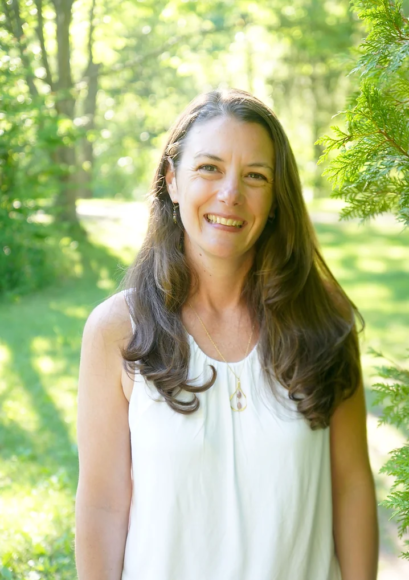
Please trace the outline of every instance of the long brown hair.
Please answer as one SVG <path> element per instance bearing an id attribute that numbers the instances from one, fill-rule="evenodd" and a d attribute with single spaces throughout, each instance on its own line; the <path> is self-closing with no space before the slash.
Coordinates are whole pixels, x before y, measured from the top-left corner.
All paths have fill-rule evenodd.
<path id="1" fill-rule="evenodd" d="M 127 371 L 139 372 L 154 385 L 170 407 L 180 413 L 192 413 L 198 409 L 200 402 L 195 394 L 190 402 L 179 401 L 176 396 L 183 390 L 196 393 L 209 389 L 215 382 L 217 371 L 211 364 L 212 378 L 200 387 L 189 384 L 188 375 L 190 352 L 187 334 L 181 320 L 181 310 L 198 278 L 185 259 L 183 248 L 184 227 L 178 214 L 177 225 L 172 220 L 173 205 L 166 186 L 165 175 L 171 158 L 177 171 L 187 135 L 193 125 L 221 116 L 230 116 L 243 122 L 258 123 L 270 133 L 274 149 L 274 181 L 275 219 L 271 224 L 269 220 L 256 244 L 256 256 L 244 283 L 242 295 L 251 315 L 261 328 L 257 351 L 266 381 L 275 395 L 277 381 L 288 390 L 288 397 L 296 403 L 297 409 L 309 422 L 311 429 L 328 427 L 331 416 L 339 402 L 353 394 L 362 378 L 355 319 L 363 320 L 355 306 L 346 295 L 331 273 L 320 252 L 314 230 L 306 209 L 295 159 L 285 132 L 273 112 L 254 96 L 241 89 L 213 90 L 195 98 L 177 119 L 164 146 L 149 195 L 150 213 L 147 234 L 135 261 L 125 275 L 121 288 L 125 290 L 130 311 L 136 326 L 132 339 L 122 353 Z"/>

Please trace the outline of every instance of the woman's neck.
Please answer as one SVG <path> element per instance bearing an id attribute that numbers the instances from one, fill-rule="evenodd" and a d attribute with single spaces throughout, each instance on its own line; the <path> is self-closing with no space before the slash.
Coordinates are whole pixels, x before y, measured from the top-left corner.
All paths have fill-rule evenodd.
<path id="1" fill-rule="evenodd" d="M 221 258 L 207 255 L 202 252 L 189 252 L 185 253 L 188 262 L 197 274 L 198 286 L 191 291 L 188 299 L 191 304 L 213 315 L 222 315 L 228 312 L 240 311 L 245 307 L 242 296 L 242 290 L 248 273 L 252 265 L 253 256 L 241 256 L 237 259 Z"/>

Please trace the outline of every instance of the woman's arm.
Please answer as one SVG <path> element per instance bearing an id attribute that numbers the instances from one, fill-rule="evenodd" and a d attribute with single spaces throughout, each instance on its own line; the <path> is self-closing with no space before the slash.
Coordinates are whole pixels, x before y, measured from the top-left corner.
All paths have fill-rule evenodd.
<path id="1" fill-rule="evenodd" d="M 121 382 L 122 361 L 119 348 L 130 328 L 130 323 L 122 295 L 115 295 L 94 309 L 86 322 L 83 335 L 79 379 L 78 414 L 79 480 L 76 500 L 76 563 L 79 580 L 121 580 L 132 490 L 131 483 L 131 460 L 128 418 L 128 403 L 123 392 Z"/>
<path id="2" fill-rule="evenodd" d="M 343 580 L 376 580 L 378 563 L 379 541 L 375 487 L 368 455 L 366 424 L 366 409 L 362 381 L 352 397 L 342 402 L 336 410 L 331 420 L 330 430 L 333 501 L 333 524 L 335 548 L 340 565 Z"/>

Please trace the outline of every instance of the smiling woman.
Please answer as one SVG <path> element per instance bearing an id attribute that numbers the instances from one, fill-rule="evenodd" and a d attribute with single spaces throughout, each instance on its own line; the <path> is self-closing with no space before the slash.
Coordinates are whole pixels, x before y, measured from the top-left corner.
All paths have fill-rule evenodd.
<path id="1" fill-rule="evenodd" d="M 232 580 L 375 580 L 377 567 L 377 527 L 375 493 L 368 457 L 365 423 L 365 409 L 356 323 L 360 315 L 330 272 L 321 255 L 303 199 L 296 163 L 285 132 L 274 114 L 262 102 L 244 91 L 234 89 L 209 92 L 196 98 L 175 122 L 161 156 L 150 194 L 150 215 L 147 235 L 134 264 L 128 270 L 120 291 L 94 309 L 85 326 L 80 369 L 78 426 L 80 474 L 77 496 L 77 567 L 80 580 Z"/>
<path id="2" fill-rule="evenodd" d="M 231 116 L 220 116 L 203 123 L 196 123 L 189 132 L 178 169 L 178 178 L 176 184 L 176 172 L 172 161 L 166 175 L 167 186 L 171 193 L 172 201 L 179 204 L 181 221 L 186 224 L 185 249 L 191 260 L 196 260 L 192 254 L 200 248 L 211 255 L 230 256 L 230 263 L 234 270 L 240 265 L 231 261 L 236 254 L 241 265 L 245 255 L 247 264 L 254 259 L 255 244 L 265 226 L 268 216 L 272 217 L 273 208 L 273 169 L 272 164 L 274 156 L 273 145 L 267 130 L 258 123 L 243 122 Z M 238 237 L 225 236 L 222 232 L 241 233 Z M 213 250 L 206 246 L 203 236 L 207 236 L 208 244 L 213 245 Z M 236 208 L 234 215 L 228 208 Z M 199 242 L 203 238 L 204 247 Z M 194 229 L 195 221 L 198 227 Z"/>

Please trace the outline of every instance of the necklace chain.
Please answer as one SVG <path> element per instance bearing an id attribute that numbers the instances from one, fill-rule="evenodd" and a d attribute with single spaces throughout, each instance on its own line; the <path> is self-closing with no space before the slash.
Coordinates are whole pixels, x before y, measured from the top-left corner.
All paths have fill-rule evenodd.
<path id="1" fill-rule="evenodd" d="M 216 349 L 219 354 L 227 365 L 230 370 L 236 378 L 240 386 L 240 379 L 232 369 L 222 354 L 210 335 L 204 323 L 199 315 L 190 303 L 189 301 L 188 304 L 192 309 L 201 323 L 207 335 Z M 248 352 L 249 348 L 253 334 L 255 325 L 255 323 L 254 322 L 252 329 L 252 330 L 247 346 L 245 357 L 246 359 Z"/>

